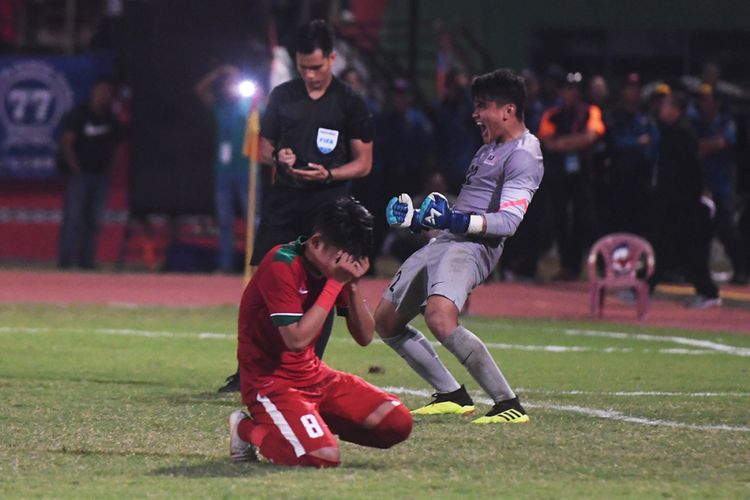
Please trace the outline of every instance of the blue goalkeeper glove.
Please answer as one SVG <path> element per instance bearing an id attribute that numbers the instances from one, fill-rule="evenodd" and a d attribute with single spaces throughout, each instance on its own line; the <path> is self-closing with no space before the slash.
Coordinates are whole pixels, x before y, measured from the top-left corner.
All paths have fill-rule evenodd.
<path id="1" fill-rule="evenodd" d="M 439 192 L 433 192 L 426 197 L 423 202 L 416 217 L 418 220 L 419 224 L 427 228 L 448 229 L 452 232 L 461 234 L 466 233 L 469 228 L 470 219 L 471 215 L 452 211 L 449 206 L 447 198 Z"/>
<path id="2" fill-rule="evenodd" d="M 408 194 L 403 193 L 396 197 L 391 198 L 386 208 L 386 217 L 388 224 L 392 227 L 409 228 L 411 232 L 416 233 L 423 229 L 418 223 L 419 215 L 419 210 L 414 209 L 412 200 Z"/>

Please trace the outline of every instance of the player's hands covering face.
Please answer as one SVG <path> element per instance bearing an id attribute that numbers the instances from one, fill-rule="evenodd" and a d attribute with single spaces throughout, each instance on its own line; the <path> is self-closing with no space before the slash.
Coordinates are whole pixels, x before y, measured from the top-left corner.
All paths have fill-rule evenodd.
<path id="1" fill-rule="evenodd" d="M 337 253 L 332 265 L 330 277 L 340 282 L 345 283 L 358 280 L 369 270 L 369 257 L 363 257 L 358 259 L 346 252 L 341 251 Z"/>

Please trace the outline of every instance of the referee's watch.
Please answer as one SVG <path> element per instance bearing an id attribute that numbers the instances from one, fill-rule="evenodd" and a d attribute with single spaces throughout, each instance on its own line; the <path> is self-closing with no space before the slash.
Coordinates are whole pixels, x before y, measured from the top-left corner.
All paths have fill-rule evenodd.
<path id="1" fill-rule="evenodd" d="M 332 183 L 334 180 L 333 178 L 331 169 L 328 169 L 326 178 L 323 180 L 323 184 L 327 185 Z"/>

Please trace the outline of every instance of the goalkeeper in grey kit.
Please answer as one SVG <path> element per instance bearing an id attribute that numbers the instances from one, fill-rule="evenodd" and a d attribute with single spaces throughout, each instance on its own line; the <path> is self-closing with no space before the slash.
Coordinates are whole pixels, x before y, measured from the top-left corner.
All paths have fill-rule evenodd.
<path id="1" fill-rule="evenodd" d="M 484 416 L 474 419 L 474 423 L 528 423 L 529 417 L 481 339 L 459 324 L 458 317 L 471 291 L 488 277 L 500 259 L 505 239 L 514 235 L 543 177 L 542 153 L 538 139 L 527 130 L 523 120 L 526 94 L 524 79 L 509 69 L 500 69 L 475 78 L 471 88 L 475 108 L 473 116 L 481 131 L 484 144 L 476 153 L 467 172 L 464 183 L 453 207 L 441 193 L 430 193 L 417 210 L 406 193 L 391 199 L 386 210 L 387 222 L 394 227 L 408 227 L 413 231 L 428 229 L 444 229 L 441 234 L 406 260 L 390 282 L 375 312 L 376 330 L 386 344 L 396 351 L 413 369 L 437 391 L 430 403 L 411 412 L 415 414 L 467 414 L 475 410 L 473 401 L 465 389 L 447 369 L 426 337 L 408 322 L 422 311 L 427 326 L 441 344 L 456 357 L 494 402 L 492 409 Z"/>

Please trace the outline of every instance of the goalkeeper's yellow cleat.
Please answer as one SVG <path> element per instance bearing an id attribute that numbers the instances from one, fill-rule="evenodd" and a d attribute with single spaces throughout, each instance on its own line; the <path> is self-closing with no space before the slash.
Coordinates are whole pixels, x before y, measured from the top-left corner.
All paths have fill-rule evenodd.
<path id="1" fill-rule="evenodd" d="M 411 411 L 412 415 L 434 415 L 457 414 L 469 414 L 475 412 L 475 407 L 473 402 L 463 385 L 458 390 L 448 393 L 437 393 L 433 394 L 433 401 L 421 407 Z"/>
<path id="2" fill-rule="evenodd" d="M 479 424 L 514 423 L 526 423 L 530 420 L 525 410 L 516 397 L 516 398 L 495 403 L 493 407 L 487 414 L 472 421 L 472 423 Z"/>

